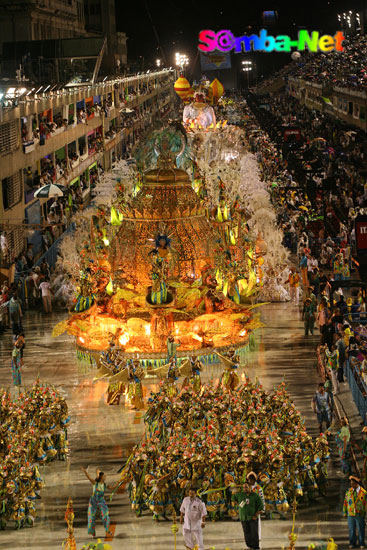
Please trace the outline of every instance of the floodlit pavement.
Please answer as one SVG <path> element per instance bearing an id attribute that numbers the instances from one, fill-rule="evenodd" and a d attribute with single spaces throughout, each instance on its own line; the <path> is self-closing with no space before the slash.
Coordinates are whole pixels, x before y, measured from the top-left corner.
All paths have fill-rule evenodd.
<path id="1" fill-rule="evenodd" d="M 32 384 L 37 375 L 59 388 L 67 399 L 72 420 L 69 430 L 69 458 L 65 463 L 56 461 L 40 468 L 46 484 L 42 492 L 42 499 L 37 501 L 37 519 L 34 527 L 15 531 L 8 526 L 0 535 L 0 548 L 15 550 L 32 549 L 62 549 L 62 541 L 66 538 L 65 509 L 69 495 L 73 500 L 75 516 L 74 526 L 78 549 L 92 538 L 87 534 L 87 509 L 92 487 L 81 471 L 82 466 L 89 467 L 93 477 L 97 467 L 106 471 L 108 483 L 114 483 L 119 477 L 117 472 L 144 431 L 143 412 L 130 412 L 124 404 L 109 407 L 105 403 L 106 382 L 93 383 L 93 371 L 83 363 L 78 362 L 71 337 L 63 335 L 55 339 L 51 338 L 52 327 L 66 315 L 61 313 L 46 314 L 31 312 L 25 318 L 26 346 L 24 360 L 23 383 L 27 386 Z M 258 335 L 256 350 L 249 355 L 248 364 L 244 369 L 251 378 L 258 377 L 267 390 L 284 380 L 287 384 L 292 397 L 306 419 L 308 430 L 313 435 L 317 434 L 316 418 L 311 409 L 311 400 L 320 377 L 316 369 L 315 348 L 318 336 L 304 338 L 298 308 L 291 304 L 270 304 L 262 308 L 262 319 L 266 326 Z M 348 484 L 338 471 L 339 467 L 334 450 L 330 471 L 328 497 L 319 499 L 311 506 L 299 508 L 296 522 L 297 548 L 305 548 L 312 542 L 316 545 L 333 536 L 341 549 L 348 547 L 346 522 L 342 515 L 342 500 Z M 137 519 L 130 508 L 127 491 L 117 494 L 109 504 L 113 536 L 108 539 L 114 550 L 169 550 L 175 548 L 170 522 L 153 522 L 149 514 Z M 208 520 L 204 533 L 204 548 L 240 550 L 245 547 L 240 523 L 230 521 L 213 523 Z M 271 520 L 262 522 L 262 548 L 277 549 L 288 546 L 287 535 L 291 528 L 291 512 L 285 521 Z M 9 331 L 0 338 L 0 386 L 11 386 L 11 335 Z M 358 416 L 348 393 L 348 385 L 344 383 L 341 397 L 358 430 Z M 221 366 L 207 367 L 205 378 L 219 379 Z M 146 396 L 156 385 L 155 380 L 144 380 L 144 389 Z M 177 536 L 177 549 L 184 549 L 182 535 L 180 531 Z M 105 534 L 101 522 L 97 518 L 97 537 Z"/>

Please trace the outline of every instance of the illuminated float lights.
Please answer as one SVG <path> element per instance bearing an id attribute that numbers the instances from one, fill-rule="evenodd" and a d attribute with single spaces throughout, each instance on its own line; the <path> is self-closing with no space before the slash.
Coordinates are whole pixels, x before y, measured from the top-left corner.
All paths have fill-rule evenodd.
<path id="1" fill-rule="evenodd" d="M 112 338 L 124 352 L 126 357 L 132 358 L 139 357 L 156 359 L 166 357 L 167 353 L 166 346 L 167 333 L 157 331 L 155 324 L 157 320 L 155 313 L 150 321 L 148 314 L 139 317 L 119 318 L 96 314 L 89 323 L 86 319 L 82 321 L 75 315 L 62 327 L 62 331 L 67 329 L 69 334 L 75 337 L 78 348 L 97 354 L 108 348 Z M 176 310 L 174 324 L 169 330 L 180 342 L 179 356 L 212 354 L 214 349 L 224 351 L 230 348 L 240 348 L 247 344 L 254 330 L 263 327 L 258 314 L 252 315 L 250 305 L 249 309 L 239 311 L 220 311 L 210 314 L 204 314 L 189 320 L 185 320 L 187 316 L 184 311 Z M 170 312 L 167 311 L 166 322 L 170 322 Z M 56 335 L 60 334 L 56 326 Z"/>
<path id="2" fill-rule="evenodd" d="M 211 124 L 206 128 L 205 128 L 198 123 L 193 122 L 187 123 L 189 124 L 184 124 L 186 130 L 189 131 L 201 131 L 205 132 L 214 131 L 222 129 L 226 127 L 228 123 L 227 120 L 223 120 L 225 121 L 220 121 L 215 124 Z"/>
<path id="3" fill-rule="evenodd" d="M 236 346 L 230 345 L 218 348 L 206 348 L 206 354 L 204 349 L 193 350 L 182 352 L 177 351 L 177 367 L 181 366 L 186 360 L 192 357 L 197 357 L 202 364 L 207 365 L 221 364 L 222 362 L 217 352 L 223 355 L 226 352 L 235 350 L 235 352 L 240 358 L 240 364 L 246 363 L 248 354 L 253 351 L 256 345 L 256 330 L 249 335 L 246 343 L 241 345 Z M 121 353 L 122 357 L 127 360 L 139 360 L 141 366 L 145 369 L 153 367 L 156 368 L 167 364 L 167 354 L 159 353 L 149 353 L 145 354 L 133 353 Z M 96 362 L 95 357 L 99 352 L 81 347 L 78 344 L 80 338 L 76 338 L 76 345 L 77 357 L 80 362 L 96 367 Z M 153 376 L 146 373 L 146 377 Z"/>

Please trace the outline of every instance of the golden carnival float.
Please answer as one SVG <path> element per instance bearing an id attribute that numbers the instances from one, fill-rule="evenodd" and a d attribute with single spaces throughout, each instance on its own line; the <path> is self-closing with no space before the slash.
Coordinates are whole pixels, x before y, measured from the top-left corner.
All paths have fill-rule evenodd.
<path id="1" fill-rule="evenodd" d="M 54 337 L 64 331 L 75 337 L 79 355 L 83 357 L 96 357 L 113 344 L 123 352 L 125 358 L 137 359 L 144 364 L 159 366 L 167 362 L 167 341 L 174 345 L 177 361 L 195 354 L 205 363 L 218 362 L 217 352 L 236 352 L 242 360 L 248 349 L 252 333 L 261 323 L 252 310 L 256 305 L 252 303 L 261 285 L 262 250 L 248 236 L 241 210 L 226 204 L 225 185 L 218 181 L 221 188 L 220 201 L 216 209 L 209 208 L 203 192 L 206 184 L 194 175 L 194 182 L 186 171 L 177 167 L 179 157 L 187 146 L 184 131 L 168 128 L 155 137 L 153 147 L 157 158 L 155 169 L 146 170 L 134 193 L 127 196 L 121 184 L 111 208 L 98 207 L 91 218 L 87 242 L 81 243 L 79 271 L 75 283 L 79 292 L 69 318 L 55 326 Z M 172 147 L 173 142 L 179 143 L 179 147 Z"/>

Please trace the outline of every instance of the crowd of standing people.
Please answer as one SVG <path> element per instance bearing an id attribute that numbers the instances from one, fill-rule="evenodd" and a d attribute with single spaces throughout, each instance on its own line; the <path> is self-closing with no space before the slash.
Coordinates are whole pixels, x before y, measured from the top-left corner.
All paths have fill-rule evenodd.
<path id="1" fill-rule="evenodd" d="M 266 84 L 271 84 L 276 78 L 280 77 L 286 79 L 290 77 L 297 77 L 326 86 L 338 86 L 363 91 L 367 82 L 367 72 L 365 66 L 365 60 L 367 53 L 367 39 L 366 35 L 357 33 L 358 34 L 347 36 L 343 41 L 343 52 L 334 51 L 326 53 L 305 53 L 295 58 L 294 62 L 287 65 L 266 81 L 261 83 L 259 87 L 263 87 Z"/>
<path id="2" fill-rule="evenodd" d="M 252 150 L 256 153 L 263 177 L 268 183 L 272 201 L 277 212 L 279 225 L 284 229 L 284 245 L 289 249 L 293 260 L 288 279 L 282 283 L 289 285 L 291 299 L 300 305 L 304 322 L 304 337 L 315 336 L 324 377 L 313 397 L 312 405 L 320 431 L 329 433 L 336 411 L 336 399 L 350 369 L 363 396 L 366 392 L 367 372 L 367 359 L 366 298 L 359 281 L 354 222 L 358 214 L 365 214 L 367 205 L 367 171 L 365 165 L 367 142 L 365 133 L 323 113 L 308 109 L 285 91 L 260 98 L 250 95 L 247 130 Z M 350 547 L 365 547 L 366 492 L 362 485 L 366 482 L 367 444 L 367 427 L 363 427 L 359 443 L 352 438 L 348 418 L 342 417 L 335 436 L 335 441 L 340 463 L 340 474 L 349 478 L 351 485 L 345 496 L 343 511 L 348 521 Z M 366 37 L 347 40 L 347 53 L 340 56 L 313 55 L 311 61 L 305 56 L 282 71 L 282 76 L 299 76 L 314 81 L 358 88 L 365 87 L 366 75 L 361 62 L 357 71 L 355 61 L 366 48 Z M 356 456 L 363 458 L 362 478 L 353 474 L 352 447 L 360 453 Z M 290 128 L 297 128 L 297 138 L 289 139 L 285 131 Z M 340 63 L 349 64 L 346 70 L 340 70 Z M 339 69 L 335 70 L 336 59 Z"/>

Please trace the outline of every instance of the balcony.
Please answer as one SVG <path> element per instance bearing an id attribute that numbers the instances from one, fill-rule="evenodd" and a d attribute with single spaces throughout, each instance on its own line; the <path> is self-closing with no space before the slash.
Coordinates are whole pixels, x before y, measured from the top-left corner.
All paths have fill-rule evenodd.
<path id="1" fill-rule="evenodd" d="M 103 151 L 97 151 L 93 154 L 88 156 L 83 160 L 80 158 L 77 166 L 70 171 L 67 176 L 60 178 L 59 182 L 65 185 L 69 182 L 72 181 L 85 171 L 90 165 L 97 161 L 102 157 Z"/>
<path id="2" fill-rule="evenodd" d="M 106 121 L 106 127 L 109 127 L 108 123 L 103 110 L 100 114 L 96 109 L 94 118 L 88 120 L 88 124 L 80 124 L 74 123 L 64 126 L 49 134 L 42 146 L 38 138 L 29 140 L 24 143 L 18 143 L 17 149 L 13 151 L 9 150 L 9 162 L 3 162 L 0 166 L 0 178 L 3 179 L 11 176 L 16 170 L 25 168 L 34 165 L 42 158 L 46 156 L 51 155 L 56 151 L 64 147 L 68 144 L 85 136 L 90 132 L 95 130 Z M 81 100 L 83 94 L 82 89 L 70 95 L 66 94 L 65 99 L 58 97 L 57 105 L 51 102 L 35 104 L 33 101 L 27 102 L 27 108 L 24 114 L 25 117 L 30 119 L 35 113 L 42 112 L 47 109 L 61 108 L 61 105 L 66 104 L 76 103 Z M 129 107 L 136 107 L 153 97 L 161 96 L 172 87 L 172 81 L 168 81 L 162 86 L 157 87 L 149 93 L 137 96 L 133 100 L 126 102 Z M 108 120 L 110 121 L 117 117 L 126 104 L 121 102 L 121 104 L 110 108 Z M 21 107 L 16 114 L 15 110 L 10 120 L 16 126 L 19 122 L 19 118 L 23 111 Z M 88 92 L 89 96 L 95 93 L 99 95 L 106 92 L 107 88 L 103 88 L 99 85 L 95 90 Z M 106 140 L 105 147 L 109 149 L 114 146 L 111 142 L 116 143 L 116 137 L 111 141 Z M 133 125 L 137 128 L 146 123 L 140 121 Z M 115 82 L 124 82 L 129 79 L 122 79 Z M 124 130 L 124 132 L 130 133 L 130 130 Z M 72 170 L 78 170 L 78 165 Z M 73 117 L 76 118 L 76 112 Z M 159 101 L 158 105 L 162 106 Z"/>
<path id="3" fill-rule="evenodd" d="M 332 89 L 336 92 L 342 93 L 346 95 L 362 98 L 360 99 L 367 99 L 367 95 L 365 91 L 360 91 L 352 89 L 354 88 L 339 87 L 341 86 L 336 86 Z"/>
<path id="4" fill-rule="evenodd" d="M 34 0 L 35 8 L 39 9 L 43 11 L 46 10 L 52 12 L 53 15 L 57 14 L 60 18 L 64 16 L 68 17 L 72 16 L 76 18 L 77 14 L 75 3 L 74 6 L 72 0 L 43 0 L 40 2 Z"/>

